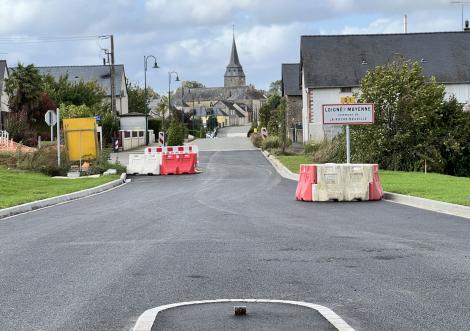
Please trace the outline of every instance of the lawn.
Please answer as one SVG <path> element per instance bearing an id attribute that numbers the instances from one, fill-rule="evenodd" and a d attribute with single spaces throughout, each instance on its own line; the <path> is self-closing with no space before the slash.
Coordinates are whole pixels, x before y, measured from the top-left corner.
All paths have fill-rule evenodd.
<path id="1" fill-rule="evenodd" d="M 17 170 L 9 170 L 0 166 L 0 208 L 4 208 L 51 197 L 69 193 L 101 185 L 118 178 L 118 176 L 108 176 L 96 178 L 70 179 L 64 179 L 52 178 L 40 173 Z"/>
<path id="2" fill-rule="evenodd" d="M 381 182 L 385 191 L 415 196 L 457 204 L 470 206 L 470 178 L 450 176 L 432 173 L 406 172 L 380 170 L 380 176 Z M 295 173 L 299 173 L 299 165 L 303 163 L 311 163 L 309 159 L 303 155 L 296 155 L 294 156 L 278 156 L 278 159 L 288 168 Z"/>

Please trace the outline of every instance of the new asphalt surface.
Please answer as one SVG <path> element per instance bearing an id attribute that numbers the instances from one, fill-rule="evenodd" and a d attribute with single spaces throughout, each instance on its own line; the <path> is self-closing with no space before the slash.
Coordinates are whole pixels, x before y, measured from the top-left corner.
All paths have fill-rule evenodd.
<path id="1" fill-rule="evenodd" d="M 133 177 L 131 183 L 107 193 L 6 219 L 0 221 L 0 330 L 129 330 L 143 311 L 160 305 L 184 301 L 235 298 L 281 299 L 311 302 L 329 307 L 357 330 L 470 330 L 470 221 L 388 202 L 316 203 L 297 202 L 294 198 L 296 183 L 280 177 L 259 151 L 233 151 L 228 152 L 200 152 L 203 174 L 181 176 Z"/>
<path id="2" fill-rule="evenodd" d="M 302 330 L 331 331 L 338 330 L 331 324 L 318 312 L 310 308 L 287 305 L 283 304 L 249 303 L 223 303 L 221 304 L 204 304 L 170 309 L 163 311 L 158 314 L 154 325 L 151 331 L 169 331 L 196 330 L 198 326 L 204 326 L 198 330 L 221 330 L 232 331 L 246 330 L 269 331 Z M 238 305 L 247 307 L 247 314 L 243 316 L 234 316 L 234 305 Z"/>

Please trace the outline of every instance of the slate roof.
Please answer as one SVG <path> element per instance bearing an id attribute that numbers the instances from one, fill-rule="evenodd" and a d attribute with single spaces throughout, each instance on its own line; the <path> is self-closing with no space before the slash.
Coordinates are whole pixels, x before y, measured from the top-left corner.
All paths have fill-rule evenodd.
<path id="1" fill-rule="evenodd" d="M 227 67 L 224 77 L 245 77 L 242 66 L 240 63 L 236 45 L 235 38 L 234 36 L 232 45 L 230 61 Z"/>
<path id="2" fill-rule="evenodd" d="M 212 101 L 227 100 L 231 101 L 248 100 L 252 100 L 265 99 L 265 98 L 262 92 L 257 90 L 250 86 L 241 86 L 237 87 L 220 87 L 188 88 L 184 87 L 184 101 L 190 105 L 191 105 L 194 97 L 194 102 L 201 101 Z M 172 99 L 177 100 L 181 100 L 181 86 L 176 91 Z"/>
<path id="3" fill-rule="evenodd" d="M 300 77 L 300 66 L 297 62 L 296 64 L 282 64 L 282 85 L 281 87 L 283 96 L 302 96 L 301 90 L 300 83 L 301 82 Z"/>
<path id="4" fill-rule="evenodd" d="M 195 116 L 203 116 L 203 117 L 209 114 L 214 111 L 215 112 L 215 116 L 228 116 L 222 109 L 218 108 L 205 108 L 199 107 L 201 108 L 195 108 L 196 112 Z"/>
<path id="5" fill-rule="evenodd" d="M 37 67 L 37 68 L 41 74 L 49 74 L 55 78 L 53 79 L 58 79 L 62 76 L 68 74 L 68 81 L 75 82 L 85 81 L 83 82 L 95 81 L 104 89 L 108 96 L 111 96 L 110 75 L 110 66 L 106 65 L 88 65 L 86 66 L 59 66 Z M 115 64 L 115 91 L 117 96 L 121 96 L 121 84 L 123 75 L 125 75 L 124 69 L 124 65 L 120 64 Z"/>
<path id="6" fill-rule="evenodd" d="M 365 35 L 301 36 L 301 66 L 305 73 L 305 85 L 310 88 L 359 86 L 360 81 L 367 71 L 391 61 L 398 56 L 415 61 L 419 61 L 422 65 L 424 74 L 428 76 L 435 76 L 437 81 L 441 83 L 470 83 L 470 32 L 438 32 L 436 33 L 419 33 L 397 34 Z"/>
<path id="7" fill-rule="evenodd" d="M 220 103 L 226 107 L 227 109 L 232 110 L 235 115 L 242 118 L 245 117 L 235 106 L 234 108 L 234 102 L 232 102 L 220 100 L 220 101 L 217 102 Z M 217 106 L 217 103 L 216 104 Z"/>
<path id="8" fill-rule="evenodd" d="M 0 95 L 1 97 L 1 92 L 3 88 L 3 84 L 5 77 L 5 73 L 8 69 L 7 65 L 6 60 L 0 60 Z"/>

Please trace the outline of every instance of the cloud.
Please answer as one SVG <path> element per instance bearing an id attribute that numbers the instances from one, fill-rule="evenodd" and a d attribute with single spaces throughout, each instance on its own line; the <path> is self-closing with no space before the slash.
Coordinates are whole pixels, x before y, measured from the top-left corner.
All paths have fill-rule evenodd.
<path id="1" fill-rule="evenodd" d="M 460 7 L 452 5 L 446 0 L 404 0 L 384 1 L 362 0 L 326 0 L 322 1 L 302 0 L 209 0 L 104 0 L 97 1 L 28 0 L 0 0 L 0 52 L 8 52 L 6 56 L 9 63 L 15 64 L 19 61 L 44 65 L 55 65 L 100 64 L 103 54 L 100 48 L 109 48 L 109 41 L 82 41 L 27 44 L 6 42 L 14 36 L 25 36 L 29 38 L 78 35 L 100 35 L 113 33 L 115 37 L 116 61 L 125 64 L 129 79 L 143 82 L 143 56 L 153 54 L 162 68 L 148 73 L 148 81 L 158 89 L 166 90 L 168 70 L 177 70 L 183 79 L 198 80 L 209 86 L 222 85 L 226 65 L 229 60 L 232 36 L 232 23 L 235 27 L 238 50 L 248 82 L 267 88 L 271 80 L 280 79 L 280 63 L 298 61 L 300 36 L 307 34 L 321 34 L 396 33 L 403 31 L 403 15 L 407 13 L 409 21 L 409 32 L 456 30 L 460 28 Z M 469 11 L 470 7 L 466 7 L 465 14 Z"/>

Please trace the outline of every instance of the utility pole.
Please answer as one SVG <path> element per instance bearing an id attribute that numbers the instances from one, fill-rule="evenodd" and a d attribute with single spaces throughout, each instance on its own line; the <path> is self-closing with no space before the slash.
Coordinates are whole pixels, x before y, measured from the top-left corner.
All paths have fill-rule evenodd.
<path id="1" fill-rule="evenodd" d="M 114 39 L 112 33 L 110 36 L 111 52 L 111 72 L 110 76 L 111 82 L 111 110 L 112 114 L 116 114 L 116 99 L 115 78 L 115 66 L 114 68 L 115 62 Z"/>

